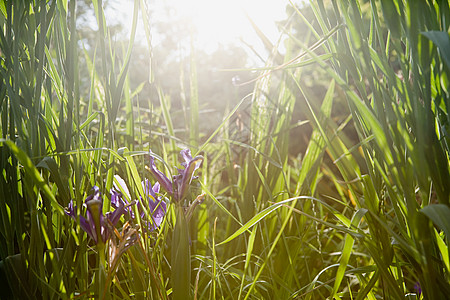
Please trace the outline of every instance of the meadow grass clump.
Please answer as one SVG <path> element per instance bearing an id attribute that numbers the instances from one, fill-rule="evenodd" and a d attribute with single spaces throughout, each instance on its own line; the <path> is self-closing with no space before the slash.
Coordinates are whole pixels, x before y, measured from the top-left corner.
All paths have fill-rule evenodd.
<path id="1" fill-rule="evenodd" d="M 146 1 L 134 0 L 129 39 L 122 43 L 116 42 L 101 0 L 86 4 L 67 1 L 4 1 L 0 3 L 0 165 L 0 282 L 3 299 L 328 299 L 446 299 L 450 291 L 448 237 L 450 233 L 449 128 L 450 12 L 449 1 L 317 1 L 287 8 L 289 18 L 280 25 L 284 47 L 270 44 L 261 31 L 255 28 L 272 55 L 258 74 L 246 87 L 253 86 L 253 92 L 235 102 L 227 102 L 222 121 L 212 131 L 202 126 L 202 100 L 197 67 L 202 58 L 191 48 L 187 89 L 183 72 L 180 76 L 181 104 L 174 104 L 169 92 L 162 88 L 153 61 L 144 82 L 133 82 L 130 75 L 136 30 L 140 22 L 145 26 L 148 58 L 153 60 L 150 34 L 151 24 Z M 81 7 L 94 11 L 97 30 L 82 39 L 76 20 Z"/>
<path id="2" fill-rule="evenodd" d="M 358 137 L 358 144 L 346 150 L 344 138 L 326 133 L 328 124 L 317 120 L 316 124 L 327 144 L 329 153 L 345 183 L 340 187 L 349 199 L 355 211 L 351 223 L 343 223 L 360 234 L 354 235 L 348 233 L 343 241 L 341 257 L 334 282 L 330 287 L 332 297 L 352 292 L 351 285 L 355 284 L 358 299 L 380 296 L 397 299 L 420 288 L 423 298 L 444 299 L 449 291 L 448 268 L 448 248 L 443 235 L 448 225 L 448 208 L 449 195 L 446 186 L 449 178 L 448 149 L 447 138 L 442 130 L 447 126 L 447 105 L 449 98 L 447 87 L 448 65 L 447 61 L 448 23 L 448 4 L 390 1 L 362 3 L 347 1 L 339 1 L 327 6 L 320 2 L 314 5 L 316 27 L 309 25 L 317 39 L 342 25 L 333 38 L 327 40 L 322 51 L 333 55 L 333 59 L 326 63 L 299 41 L 299 45 L 334 79 L 347 100 Z M 361 273 L 349 273 L 351 258 L 356 249 L 370 256 L 365 267 L 372 266 L 373 270 Z M 344 276 L 355 275 L 355 280 L 349 280 L 347 293 L 339 292 Z M 365 164 L 351 167 L 348 161 L 362 155 Z"/>

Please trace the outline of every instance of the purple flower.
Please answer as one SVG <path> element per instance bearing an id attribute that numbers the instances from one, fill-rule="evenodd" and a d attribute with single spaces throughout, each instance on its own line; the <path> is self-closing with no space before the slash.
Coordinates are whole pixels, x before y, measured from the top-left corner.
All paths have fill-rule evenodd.
<path id="1" fill-rule="evenodd" d="M 161 184 L 157 183 L 152 187 L 149 180 L 145 179 L 142 183 L 143 191 L 144 189 L 145 198 L 138 201 L 136 201 L 141 221 L 146 225 L 147 230 L 151 232 L 161 225 L 162 222 L 166 213 L 166 203 L 162 201 L 161 197 L 157 197 Z M 124 192 L 129 199 L 131 198 L 129 191 L 126 185 L 124 180 L 119 176 L 115 175 L 115 180 L 114 184 L 115 188 L 120 190 Z M 149 214 L 152 222 L 145 220 L 145 213 L 143 207 L 143 203 L 140 203 L 145 200 L 147 201 L 149 209 L 150 209 Z M 133 220 L 135 218 L 134 214 L 130 209 L 130 214 Z M 121 201 L 127 201 L 126 199 Z"/>
<path id="2" fill-rule="evenodd" d="M 114 208 L 118 208 L 122 206 L 126 206 L 125 207 L 126 212 L 130 214 L 131 218 L 134 219 L 134 213 L 132 208 L 131 205 L 134 204 L 134 201 L 130 201 L 131 197 L 127 186 L 124 181 L 120 176 L 116 175 L 114 177 L 116 181 L 117 179 L 118 184 L 117 185 L 114 181 L 114 186 L 111 190 L 111 204 Z"/>
<path id="3" fill-rule="evenodd" d="M 150 165 L 149 169 L 155 178 L 161 185 L 173 198 L 175 202 L 179 202 L 184 200 L 190 184 L 193 178 L 194 179 L 198 177 L 193 176 L 194 172 L 199 168 L 203 160 L 203 156 L 197 156 L 192 159 L 191 153 L 189 149 L 185 149 L 180 152 L 184 160 L 185 161 L 181 163 L 184 169 L 178 169 L 179 175 L 174 175 L 172 181 L 161 172 L 156 167 L 153 156 L 150 150 Z"/>
<path id="4" fill-rule="evenodd" d="M 421 296 L 422 292 L 421 286 L 419 282 L 416 282 L 414 286 L 414 288 L 416 292 L 416 293 L 418 296 L 419 297 Z"/>
<path id="5" fill-rule="evenodd" d="M 127 207 L 123 202 L 120 194 L 111 192 L 113 200 L 116 204 L 116 209 L 112 212 L 108 212 L 105 217 L 102 212 L 103 201 L 98 186 L 93 186 L 93 193 L 86 198 L 84 203 L 87 207 L 86 218 L 79 216 L 80 220 L 80 226 L 97 245 L 100 241 L 99 236 L 104 244 L 108 240 L 112 233 L 111 226 L 115 226 L 118 222 L 122 214 L 124 214 Z M 71 200 L 65 213 L 75 220 L 77 219 L 76 211 L 76 206 L 73 205 L 73 200 Z"/>
<path id="6" fill-rule="evenodd" d="M 150 217 L 152 218 L 152 222 L 147 224 L 149 231 L 152 231 L 161 225 L 162 222 L 166 213 L 166 203 L 160 199 L 162 198 L 156 196 L 157 192 L 158 194 L 160 189 L 160 185 L 157 181 L 152 188 L 149 180 L 145 179 L 142 183 L 145 195 L 147 199 L 150 210 Z M 141 220 L 145 216 L 144 212 L 141 212 Z"/>

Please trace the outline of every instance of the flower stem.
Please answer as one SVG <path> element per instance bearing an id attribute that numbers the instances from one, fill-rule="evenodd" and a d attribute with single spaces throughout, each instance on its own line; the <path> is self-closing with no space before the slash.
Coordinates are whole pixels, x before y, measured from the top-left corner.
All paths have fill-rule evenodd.
<path id="1" fill-rule="evenodd" d="M 97 244 L 98 256 L 98 264 L 97 285 L 97 292 L 99 296 L 98 300 L 99 299 L 106 299 L 107 289 L 105 285 L 106 281 L 106 271 L 105 266 L 106 262 L 105 255 L 105 243 L 101 242 Z"/>
<path id="2" fill-rule="evenodd" d="M 189 235 L 188 224 L 182 206 L 178 204 L 175 209 L 176 221 L 173 233 L 171 256 L 172 271 L 172 287 L 173 295 L 172 299 L 179 300 L 191 299 L 190 286 L 191 267 L 190 262 L 190 254 Z"/>

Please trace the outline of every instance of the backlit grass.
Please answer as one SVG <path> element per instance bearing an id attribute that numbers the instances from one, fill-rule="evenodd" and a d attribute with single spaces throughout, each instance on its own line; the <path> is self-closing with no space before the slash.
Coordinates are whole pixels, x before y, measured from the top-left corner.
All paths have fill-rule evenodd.
<path id="1" fill-rule="evenodd" d="M 0 1 L 0 165 L 0 268 L 2 297 L 10 299 L 446 299 L 450 291 L 448 237 L 450 233 L 449 144 L 450 7 L 448 1 L 312 1 L 308 4 L 288 7 L 289 19 L 281 26 L 283 47 L 271 44 L 261 31 L 257 31 L 272 55 L 249 83 L 254 91 L 237 101 L 230 99 L 217 128 L 205 130 L 197 65 L 203 61 L 192 47 L 187 70 L 180 79 L 181 111 L 160 84 L 153 68 L 144 82 L 132 82 L 130 73 L 137 26 L 152 27 L 144 0 L 135 0 L 130 38 L 123 43 L 113 40 L 101 0 L 92 0 L 98 28 L 94 39 L 96 47 L 85 47 L 76 27 L 77 1 L 60 0 L 56 1 Z M 150 31 L 146 32 L 148 58 L 152 58 Z"/>

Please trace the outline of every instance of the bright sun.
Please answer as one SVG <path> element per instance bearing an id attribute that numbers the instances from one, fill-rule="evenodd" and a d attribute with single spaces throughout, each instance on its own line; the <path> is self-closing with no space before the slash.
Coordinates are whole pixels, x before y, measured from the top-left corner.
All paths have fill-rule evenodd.
<path id="1" fill-rule="evenodd" d="M 170 5 L 177 16 L 184 17 L 191 20 L 196 29 L 197 34 L 196 39 L 197 45 L 207 51 L 213 51 L 219 44 L 238 43 L 241 38 L 247 43 L 257 48 L 263 47 L 259 44 L 259 40 L 246 16 L 246 13 L 265 34 L 275 43 L 279 33 L 276 28 L 275 21 L 285 19 L 285 7 L 289 4 L 289 0 L 176 0 L 166 1 L 158 0 L 149 2 L 155 13 L 165 5 Z"/>

